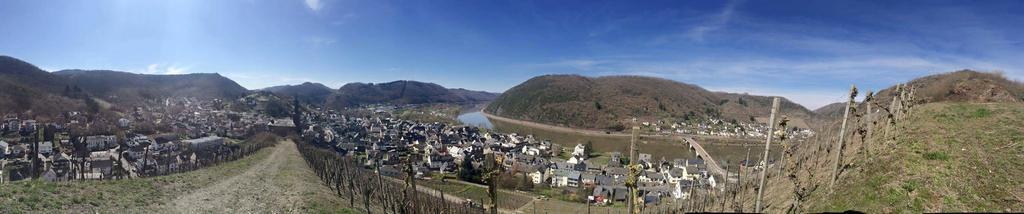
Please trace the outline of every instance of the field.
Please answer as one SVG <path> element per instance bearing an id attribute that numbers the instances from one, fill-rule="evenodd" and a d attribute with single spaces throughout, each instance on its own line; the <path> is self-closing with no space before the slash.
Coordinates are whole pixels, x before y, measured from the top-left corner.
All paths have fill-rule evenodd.
<path id="1" fill-rule="evenodd" d="M 352 212 L 342 207 L 342 200 L 321 184 L 314 174 L 307 168 L 291 142 L 282 142 L 276 146 L 267 148 L 242 159 L 194 171 L 164 176 L 137 179 L 51 183 L 39 181 L 22 181 L 0 185 L 0 213 L 51 213 L 60 212 L 83 213 L 151 213 L 236 212 L 263 212 L 267 211 L 295 213 L 328 212 Z"/>

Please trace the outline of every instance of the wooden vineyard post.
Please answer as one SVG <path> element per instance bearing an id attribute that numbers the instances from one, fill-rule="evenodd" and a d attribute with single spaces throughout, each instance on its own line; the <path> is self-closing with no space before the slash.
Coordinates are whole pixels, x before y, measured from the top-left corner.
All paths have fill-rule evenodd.
<path id="1" fill-rule="evenodd" d="M 864 102 L 866 106 L 867 127 L 865 140 L 862 142 L 863 144 L 862 148 L 864 148 L 865 154 L 870 157 L 870 144 L 874 127 L 875 127 L 874 116 L 872 109 L 872 104 L 874 93 L 869 90 L 865 98 Z"/>
<path id="2" fill-rule="evenodd" d="M 697 186 L 695 181 L 691 181 L 691 184 L 688 190 L 687 197 L 686 207 L 684 211 L 692 211 L 693 201 L 693 189 Z"/>
<path id="3" fill-rule="evenodd" d="M 774 97 L 772 103 L 772 107 L 771 114 L 769 119 L 767 137 L 763 159 L 764 165 L 761 170 L 757 196 L 755 204 L 755 213 L 761 213 L 761 206 L 764 189 L 769 153 L 771 142 L 773 138 L 776 114 L 778 113 L 780 99 L 778 97 Z"/>
<path id="4" fill-rule="evenodd" d="M 629 170 L 629 175 L 627 179 L 626 185 L 629 191 L 629 199 L 627 200 L 628 208 L 628 212 L 636 214 L 640 213 L 640 209 L 639 207 L 643 204 L 636 204 L 639 193 L 637 189 L 637 176 L 639 172 L 638 162 L 636 160 L 636 143 L 638 135 L 639 127 L 634 125 L 632 129 L 632 134 L 629 151 L 630 155 L 628 166 Z"/>
<path id="5" fill-rule="evenodd" d="M 497 187 L 497 183 L 499 176 L 500 171 L 498 167 L 500 166 L 496 159 L 495 155 L 492 153 L 486 155 L 485 160 L 485 169 L 487 172 L 483 174 L 484 179 L 488 181 L 488 196 L 491 202 L 490 211 L 491 214 L 498 214 Z M 481 199 L 481 203 L 483 202 Z"/>
<path id="6" fill-rule="evenodd" d="M 353 164 L 352 163 L 350 159 L 348 163 L 344 168 L 346 170 L 344 171 L 346 178 L 345 180 L 348 182 L 348 186 L 350 203 L 350 207 L 354 209 L 355 209 L 355 204 L 354 206 L 355 200 L 354 187 L 355 185 L 353 180 L 354 174 L 354 169 L 351 169 Z"/>
<path id="7" fill-rule="evenodd" d="M 786 165 L 786 159 L 787 161 L 786 153 L 789 149 L 789 144 L 787 140 L 789 136 L 786 133 L 788 122 L 789 121 L 787 117 L 783 116 L 778 124 L 779 127 L 782 132 L 779 143 L 783 145 L 782 151 L 779 156 L 780 157 L 778 163 L 779 163 L 778 172 L 777 176 L 781 177 L 783 175 L 784 169 Z"/>
<path id="8" fill-rule="evenodd" d="M 839 134 L 839 139 L 835 145 L 835 149 L 833 151 L 835 152 L 834 165 L 831 177 L 829 188 L 830 194 L 834 189 L 834 184 L 837 178 L 839 169 L 841 164 L 842 148 L 844 144 L 846 130 L 849 116 L 854 100 L 857 95 L 857 90 L 855 86 L 856 85 L 852 85 L 850 91 L 849 99 L 846 106 L 844 115 L 842 123 Z"/>
<path id="9" fill-rule="evenodd" d="M 380 170 L 381 161 L 379 158 L 374 164 L 376 173 L 378 178 L 377 180 L 378 182 L 378 187 L 379 191 L 384 191 L 383 178 L 382 174 Z M 388 204 L 385 198 L 385 194 L 380 194 L 380 198 L 381 204 L 385 213 L 387 213 L 388 208 Z M 443 195 L 442 193 L 442 197 L 443 199 Z"/>

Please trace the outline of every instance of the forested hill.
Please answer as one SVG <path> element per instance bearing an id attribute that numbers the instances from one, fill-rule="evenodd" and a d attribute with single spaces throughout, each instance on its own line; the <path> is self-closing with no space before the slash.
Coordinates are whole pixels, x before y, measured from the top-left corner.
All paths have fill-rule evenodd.
<path id="1" fill-rule="evenodd" d="M 23 112 L 30 110 L 38 114 L 55 115 L 70 109 L 77 109 L 84 106 L 84 102 L 72 98 L 67 94 L 62 94 L 62 90 L 67 87 L 67 81 L 63 78 L 43 70 L 27 62 L 8 56 L 0 56 L 0 114 Z"/>
<path id="2" fill-rule="evenodd" d="M 270 87 L 262 89 L 260 90 L 271 92 L 278 95 L 282 95 L 294 98 L 306 103 L 324 104 L 328 97 L 335 93 L 337 91 L 319 83 L 306 82 L 298 85 L 286 85 Z"/>
<path id="3" fill-rule="evenodd" d="M 395 104 L 399 105 L 406 104 L 445 103 L 463 103 L 486 102 L 494 99 L 499 94 L 479 91 L 472 91 L 464 89 L 449 89 L 439 85 L 431 83 L 403 80 L 376 84 L 372 83 L 350 83 L 343 86 L 327 98 L 326 103 L 327 107 L 338 108 L 351 107 L 369 104 Z"/>
<path id="4" fill-rule="evenodd" d="M 618 130 L 628 125 L 634 117 L 642 121 L 656 121 L 668 118 L 684 118 L 715 117 L 732 120 L 745 121 L 770 114 L 771 97 L 708 91 L 698 86 L 659 78 L 635 76 L 621 76 L 587 77 L 575 75 L 545 75 L 532 78 L 506 91 L 488 106 L 485 111 L 500 116 L 537 122 L 581 128 Z M 785 99 L 780 106 L 782 113 L 795 120 L 812 120 L 815 114 L 798 104 Z"/>
<path id="5" fill-rule="evenodd" d="M 98 97 L 117 102 L 132 102 L 141 100 L 171 97 L 186 97 L 209 98 L 232 99 L 240 97 L 250 92 L 232 80 L 215 73 L 201 73 L 174 75 L 161 75 L 139 74 L 125 72 L 104 70 L 61 70 L 53 73 L 64 78 L 71 84 L 91 93 Z"/>

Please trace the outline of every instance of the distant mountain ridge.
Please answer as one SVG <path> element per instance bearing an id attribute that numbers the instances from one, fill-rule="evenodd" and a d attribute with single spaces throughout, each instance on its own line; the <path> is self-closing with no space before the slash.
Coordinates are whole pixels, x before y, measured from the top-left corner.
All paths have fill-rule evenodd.
<path id="1" fill-rule="evenodd" d="M 142 74 L 105 70 L 62 70 L 52 73 L 66 79 L 69 84 L 77 86 L 90 93 L 102 98 L 117 101 L 133 102 L 144 99 L 155 99 L 169 97 L 186 97 L 232 99 L 243 96 L 250 91 L 232 80 L 215 73 L 199 73 L 175 75 L 164 75 Z"/>
<path id="2" fill-rule="evenodd" d="M 279 95 L 283 95 L 294 98 L 306 103 L 310 103 L 323 104 L 327 99 L 327 97 L 335 93 L 336 91 L 322 84 L 318 83 L 305 82 L 297 85 L 288 85 L 276 86 L 260 89 L 262 91 L 267 91 Z"/>
<path id="3" fill-rule="evenodd" d="M 0 102 L 0 113 L 11 113 L 28 111 L 43 112 L 53 115 L 66 111 L 79 110 L 90 100 L 97 98 L 113 104 L 132 104 L 144 101 L 169 97 L 184 97 L 230 99 L 235 99 L 253 93 L 232 80 L 216 73 L 199 73 L 175 75 L 163 75 L 143 74 L 106 70 L 88 70 L 72 69 L 53 72 L 47 72 L 29 63 L 10 56 L 0 56 Z M 495 99 L 499 94 L 481 91 L 474 91 L 460 88 L 452 89 L 445 88 L 437 84 L 403 80 L 377 84 L 369 83 L 350 83 L 336 90 L 317 83 L 305 83 L 297 85 L 276 86 L 258 90 L 270 92 L 278 96 L 295 98 L 308 103 L 340 108 L 379 103 L 402 104 L 446 103 L 464 103 L 485 102 Z"/>
<path id="4" fill-rule="evenodd" d="M 104 70 L 66 70 L 54 72 L 45 71 L 29 63 L 10 56 L 0 56 L 0 114 L 28 112 L 32 115 L 45 117 L 58 115 L 70 111 L 88 111 L 93 112 L 101 110 L 98 103 L 108 103 L 118 105 L 131 105 L 146 100 L 170 97 L 183 97 L 235 99 L 251 92 L 232 80 L 217 74 L 153 75 Z"/>
<path id="5" fill-rule="evenodd" d="M 761 117 L 770 113 L 771 97 L 708 91 L 698 86 L 654 77 L 628 76 L 587 77 L 576 75 L 545 75 L 533 78 L 508 90 L 490 104 L 485 111 L 495 115 L 544 123 L 591 129 L 620 129 L 628 125 L 634 117 L 644 121 L 657 121 L 664 118 L 676 118 L 713 116 L 740 121 L 748 121 L 756 117 Z M 792 119 L 812 120 L 816 114 L 797 104 L 784 99 L 780 111 Z"/>
<path id="6" fill-rule="evenodd" d="M 449 89 L 437 84 L 405 80 L 400 80 L 384 83 L 375 84 L 373 83 L 350 83 L 341 87 L 333 94 L 327 97 L 325 105 L 332 108 L 343 108 L 371 104 L 379 104 L 383 103 L 400 105 L 407 104 L 446 103 L 458 103 L 481 102 L 491 101 L 499 95 L 494 93 L 479 91 L 474 91 L 463 89 Z"/>
<path id="7" fill-rule="evenodd" d="M 81 100 L 77 100 L 60 93 L 67 85 L 65 79 L 43 70 L 31 64 L 9 56 L 0 56 L 0 114 L 22 112 L 30 110 L 38 114 L 55 115 L 71 109 L 81 108 L 84 104 Z"/>

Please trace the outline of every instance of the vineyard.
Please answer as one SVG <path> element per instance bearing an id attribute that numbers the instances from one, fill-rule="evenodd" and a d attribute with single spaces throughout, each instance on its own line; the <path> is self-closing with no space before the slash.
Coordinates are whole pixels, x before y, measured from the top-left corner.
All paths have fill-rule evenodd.
<path id="1" fill-rule="evenodd" d="M 264 148 L 276 145 L 278 142 L 278 137 L 268 133 L 260 133 L 241 143 L 221 145 L 212 149 L 204 150 L 191 151 L 192 156 L 180 155 L 151 155 L 147 153 L 143 156 L 156 161 L 151 168 L 149 164 L 144 164 L 139 175 L 144 177 L 159 176 L 190 171 L 240 159 L 256 152 Z M 192 161 L 182 161 L 182 160 L 195 159 Z"/>
<path id="2" fill-rule="evenodd" d="M 424 185 L 445 193 L 468 199 L 490 205 L 491 201 L 487 194 L 487 187 L 482 185 L 469 183 L 462 181 L 448 181 L 428 180 L 423 182 Z M 525 193 L 512 192 L 511 190 L 500 189 L 497 194 L 498 200 L 497 205 L 499 209 L 515 210 L 520 208 L 535 199 Z"/>
<path id="3" fill-rule="evenodd" d="M 485 211 L 480 206 L 462 202 L 458 199 L 443 192 L 430 190 L 421 186 L 417 187 L 414 180 L 409 176 L 401 176 L 406 181 L 400 181 L 395 178 L 386 177 L 362 166 L 359 161 L 351 157 L 341 157 L 335 152 L 306 143 L 297 143 L 300 152 L 305 160 L 325 185 L 332 189 L 338 196 L 348 199 L 350 207 L 368 212 L 401 213 L 481 213 Z"/>

